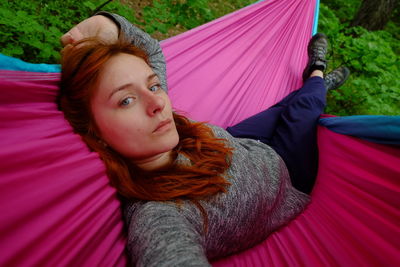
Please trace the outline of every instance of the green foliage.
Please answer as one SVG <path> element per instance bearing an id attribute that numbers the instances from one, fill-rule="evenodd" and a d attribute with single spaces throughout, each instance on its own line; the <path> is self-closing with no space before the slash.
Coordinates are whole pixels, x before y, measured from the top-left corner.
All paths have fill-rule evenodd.
<path id="1" fill-rule="evenodd" d="M 105 0 L 50 0 L 38 1 L 24 0 L 14 1 L 0 0 L 0 53 L 20 58 L 26 61 L 33 62 L 57 63 L 59 59 L 60 44 L 58 39 L 73 26 L 92 15 L 95 9 L 107 1 Z M 227 2 L 219 0 L 215 1 L 203 0 L 154 0 L 152 5 L 145 7 L 143 11 L 143 20 L 139 21 L 128 6 L 122 5 L 119 1 L 115 0 L 101 9 L 122 15 L 132 22 L 140 26 L 149 33 L 159 32 L 166 33 L 172 28 L 178 26 L 185 30 L 191 29 L 221 16 L 223 11 L 228 13 L 255 1 L 253 0 L 235 0 Z M 220 8 L 214 9 L 216 2 Z"/>
<path id="2" fill-rule="evenodd" d="M 157 0 L 153 2 L 153 6 L 146 6 L 143 10 L 144 23 L 140 23 L 145 27 L 145 31 L 150 34 L 156 31 L 163 33 L 167 33 L 168 29 L 172 28 L 173 26 L 177 24 L 176 19 L 176 14 L 171 13 L 171 5 L 170 0 Z"/>
<path id="3" fill-rule="evenodd" d="M 145 27 L 145 31 L 151 34 L 155 32 L 167 33 L 170 29 L 175 27 L 178 25 L 188 30 L 208 22 L 221 16 L 248 5 L 255 2 L 255 0 L 239 0 L 223 1 L 219 0 L 215 1 L 205 0 L 154 0 L 152 5 L 144 8 L 143 13 L 144 23 L 141 24 Z"/>
<path id="4" fill-rule="evenodd" d="M 356 14 L 361 4 L 361 0 L 321 0 L 321 3 L 331 10 L 334 10 L 334 14 L 343 26 L 347 27 L 350 23 L 353 18 Z"/>
<path id="5" fill-rule="evenodd" d="M 72 26 L 92 15 L 94 10 L 104 2 L 104 0 L 83 1 L 79 2 L 75 0 L 39 1 L 22 0 L 16 1 L 7 1 L 1 0 L 0 5 L 0 53 L 11 56 L 17 57 L 30 62 L 35 62 L 56 63 L 59 59 L 59 52 L 61 48 L 59 40 L 63 33 L 67 32 Z M 112 2 L 103 9 L 121 14 L 129 18 L 134 22 L 134 17 L 131 10 L 117 2 Z"/>
<path id="6" fill-rule="evenodd" d="M 319 32 L 326 33 L 330 41 L 331 53 L 329 57 L 330 69 L 333 69 L 341 65 L 346 65 L 351 71 L 351 75 L 349 79 L 339 90 L 328 93 L 328 106 L 326 112 L 331 114 L 340 115 L 372 114 L 393 115 L 400 115 L 400 82 L 399 78 L 400 74 L 400 56 L 396 52 L 399 47 L 398 39 L 388 31 L 380 31 L 370 32 L 360 27 L 349 27 L 349 22 L 351 17 L 342 18 L 337 16 L 348 16 L 348 14 L 340 9 L 337 13 L 321 3 L 320 9 Z M 341 21 L 345 23 L 338 23 Z"/>
<path id="7" fill-rule="evenodd" d="M 154 0 L 152 6 L 145 7 L 143 11 L 145 30 L 150 34 L 156 31 L 163 33 L 167 33 L 170 28 L 180 25 L 186 29 L 191 29 L 212 20 L 216 18 L 215 15 L 209 7 L 209 0 L 203 0 L 179 1 L 175 0 Z"/>
<path id="8" fill-rule="evenodd" d="M 214 19 L 215 17 L 211 11 L 208 6 L 208 0 L 193 0 L 191 1 L 183 1 L 179 4 L 173 6 L 172 12 L 178 15 L 177 18 L 177 22 L 181 25 L 188 29 L 190 29 L 198 26 Z"/>

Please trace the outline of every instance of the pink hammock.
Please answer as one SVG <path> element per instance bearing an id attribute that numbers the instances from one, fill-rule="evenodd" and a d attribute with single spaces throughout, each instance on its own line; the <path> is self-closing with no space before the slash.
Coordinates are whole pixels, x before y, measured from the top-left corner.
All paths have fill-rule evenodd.
<path id="1" fill-rule="evenodd" d="M 125 240 L 119 202 L 114 189 L 109 186 L 102 162 L 95 153 L 91 153 L 65 120 L 55 104 L 59 74 L 0 70 L 0 202 L 0 266 L 125 266 L 127 261 L 124 251 Z M 367 266 L 398 265 L 400 261 L 399 234 L 400 148 L 377 144 L 333 132 L 320 126 L 318 137 L 320 152 L 320 167 L 316 186 L 312 194 L 312 202 L 298 218 L 257 246 L 236 255 L 214 262 L 214 266 L 291 266 L 296 265 L 319 266 Z M 301 85 L 301 71 L 306 61 L 305 48 L 311 32 L 315 1 L 289 0 L 276 0 L 256 4 L 162 43 L 168 64 L 170 95 L 176 109 L 186 111 L 191 118 L 210 121 L 223 126 L 230 125 L 271 105 Z"/>
<path id="2" fill-rule="evenodd" d="M 206 120 L 214 124 L 224 127 L 238 122 L 274 104 L 292 91 L 296 90 L 302 85 L 301 72 L 307 61 L 306 48 L 311 35 L 314 16 L 315 1 L 283 0 L 279 1 L 267 1 L 255 4 L 212 22 L 180 35 L 162 42 L 162 46 L 167 62 L 167 72 L 170 96 L 176 109 L 187 112 L 188 116 L 196 120 Z"/>

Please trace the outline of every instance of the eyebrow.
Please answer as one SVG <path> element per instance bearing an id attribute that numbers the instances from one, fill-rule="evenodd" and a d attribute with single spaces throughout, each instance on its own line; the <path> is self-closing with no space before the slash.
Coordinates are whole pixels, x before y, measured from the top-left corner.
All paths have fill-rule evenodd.
<path id="1" fill-rule="evenodd" d="M 116 92 L 126 89 L 126 88 L 131 86 L 135 84 L 132 83 L 129 83 L 125 84 L 114 89 L 110 94 L 108 99 L 110 99 Z M 158 77 L 157 74 L 154 73 L 150 75 L 147 78 L 147 82 L 149 82 L 156 77 Z"/>

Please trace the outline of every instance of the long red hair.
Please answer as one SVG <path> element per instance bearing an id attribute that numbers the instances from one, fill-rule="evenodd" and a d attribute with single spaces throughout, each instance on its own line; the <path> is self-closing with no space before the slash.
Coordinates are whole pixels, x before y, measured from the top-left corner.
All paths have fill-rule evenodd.
<path id="1" fill-rule="evenodd" d="M 98 76 L 104 64 L 116 54 L 123 53 L 134 55 L 144 59 L 148 64 L 148 58 L 144 51 L 124 41 L 120 41 L 115 44 L 107 44 L 95 39 L 83 41 L 65 48 L 62 53 L 62 74 L 59 101 L 60 108 L 76 133 L 80 134 L 89 147 L 100 155 L 106 166 L 108 175 L 112 184 L 123 197 L 130 199 L 165 201 L 187 199 L 197 203 L 198 200 L 205 199 L 220 192 L 225 192 L 229 183 L 225 177 L 225 173 L 229 166 L 232 155 L 232 150 L 223 139 L 216 138 L 210 128 L 205 123 L 192 122 L 182 115 L 174 114 L 174 118 L 180 138 L 179 143 L 174 150 L 174 156 L 181 154 L 185 156 L 191 164 L 181 163 L 175 163 L 165 168 L 153 171 L 143 171 L 128 161 L 116 151 L 109 147 L 104 146 L 99 140 L 99 133 L 90 106 L 90 99 L 96 89 Z"/>

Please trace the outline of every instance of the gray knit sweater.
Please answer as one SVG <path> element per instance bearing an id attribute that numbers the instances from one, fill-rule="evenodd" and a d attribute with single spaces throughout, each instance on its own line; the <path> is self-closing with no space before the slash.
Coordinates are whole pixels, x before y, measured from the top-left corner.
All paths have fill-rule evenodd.
<path id="1" fill-rule="evenodd" d="M 294 189 L 291 185 L 287 169 L 284 163 L 275 151 L 268 146 L 255 140 L 234 138 L 223 129 L 215 126 L 210 126 L 217 138 L 223 138 L 227 140 L 229 146 L 234 149 L 232 162 L 226 174 L 231 185 L 227 189 L 227 193 L 220 193 L 205 201 L 200 202 L 208 216 L 208 232 L 204 232 L 204 219 L 198 208 L 188 200 L 179 205 L 172 203 L 149 201 L 134 201 L 125 204 L 124 211 L 125 218 L 128 229 L 128 240 L 127 249 L 132 263 L 139 266 L 210 266 L 209 260 L 226 256 L 251 247 L 265 240 L 267 236 L 297 216 L 305 207 L 309 200 L 309 196 Z M 122 31 L 131 38 L 133 43 L 142 47 L 149 53 L 152 66 L 166 86 L 164 58 L 157 41 L 135 27 L 120 16 L 108 14 L 120 25 Z M 188 163 L 187 159 L 180 155 L 176 159 L 182 163 Z"/>

